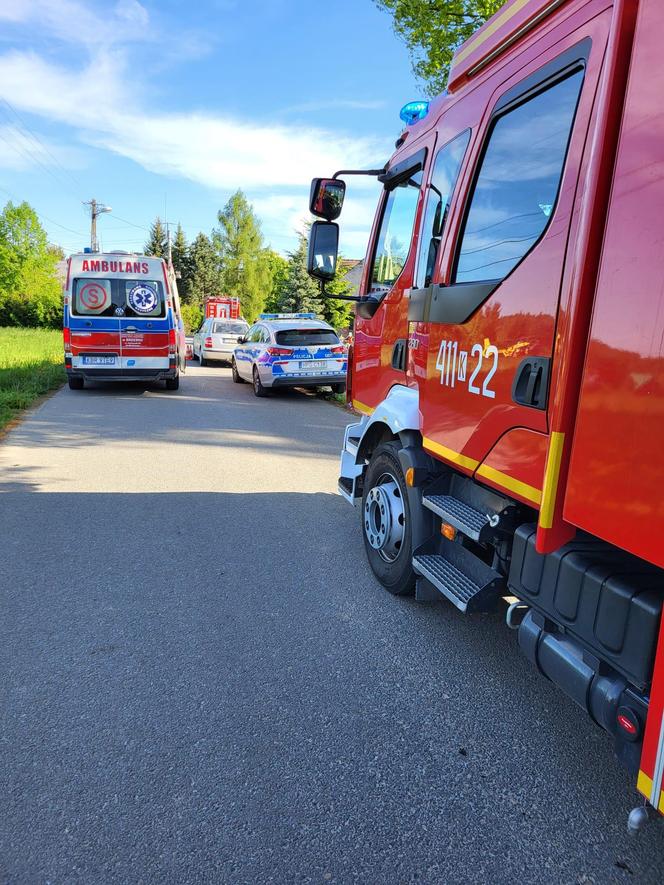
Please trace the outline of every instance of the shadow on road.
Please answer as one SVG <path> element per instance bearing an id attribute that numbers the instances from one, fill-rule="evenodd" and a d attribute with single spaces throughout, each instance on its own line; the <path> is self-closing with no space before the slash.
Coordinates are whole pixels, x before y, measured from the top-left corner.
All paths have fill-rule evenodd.
<path id="1" fill-rule="evenodd" d="M 0 644 L 3 680 L 0 841 L 7 878 L 17 881 L 327 881 L 438 882 L 466 881 L 470 857 L 479 882 L 622 881 L 627 866 L 641 882 L 658 882 L 664 836 L 655 826 L 638 842 L 628 842 L 623 825 L 633 795 L 630 778 L 615 765 L 607 737 L 522 662 L 512 636 L 492 617 L 464 618 L 449 605 L 424 606 L 391 597 L 376 585 L 364 561 L 354 515 L 338 496 L 323 494 L 126 494 L 22 493 L 3 495 L 1 598 Z"/>

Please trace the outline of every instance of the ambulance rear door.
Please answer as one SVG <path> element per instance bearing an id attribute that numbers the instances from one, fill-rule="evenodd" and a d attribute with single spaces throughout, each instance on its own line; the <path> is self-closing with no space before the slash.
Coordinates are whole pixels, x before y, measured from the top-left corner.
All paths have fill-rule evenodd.
<path id="1" fill-rule="evenodd" d="M 120 350 L 122 374 L 127 377 L 149 377 L 169 368 L 169 332 L 170 322 L 167 296 L 164 279 L 159 279 L 157 262 L 150 262 L 150 272 L 144 276 L 130 276 L 116 280 L 122 313 L 120 320 Z"/>
<path id="2" fill-rule="evenodd" d="M 112 280 L 99 274 L 91 276 L 87 274 L 79 276 L 73 275 L 69 307 L 69 316 L 68 320 L 71 336 L 72 368 L 81 370 L 90 376 L 110 374 L 118 374 L 121 368 L 120 327 L 120 320 L 117 314 L 118 305 L 114 303 Z"/>

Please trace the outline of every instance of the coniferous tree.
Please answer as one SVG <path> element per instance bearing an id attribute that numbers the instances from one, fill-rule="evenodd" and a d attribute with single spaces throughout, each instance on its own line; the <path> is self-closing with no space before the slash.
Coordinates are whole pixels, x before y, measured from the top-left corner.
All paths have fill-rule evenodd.
<path id="1" fill-rule="evenodd" d="M 190 270 L 190 278 L 189 301 L 201 305 L 206 297 L 214 296 L 222 294 L 221 274 L 219 264 L 218 254 L 210 238 L 201 232 L 194 240 L 189 250 Z"/>
<path id="2" fill-rule="evenodd" d="M 305 234 L 301 232 L 298 235 L 298 248 L 289 253 L 289 264 L 288 273 L 284 284 L 280 307 L 281 312 L 309 312 L 320 313 L 322 309 L 320 292 L 318 283 L 309 276 L 307 269 L 308 240 Z"/>
<path id="3" fill-rule="evenodd" d="M 150 236 L 144 247 L 144 251 L 146 255 L 158 257 L 165 257 L 167 253 L 167 236 L 166 229 L 159 216 L 157 216 L 150 229 Z"/>
<path id="4" fill-rule="evenodd" d="M 262 309 L 269 291 L 270 271 L 259 223 L 250 205 L 242 191 L 238 190 L 229 200 L 223 210 L 218 213 L 219 228 L 213 234 L 214 242 L 220 261 L 224 294 L 240 298 L 242 314 L 249 322 L 253 322 Z"/>
<path id="5" fill-rule="evenodd" d="M 192 272 L 190 250 L 182 226 L 178 224 L 171 248 L 173 268 L 179 276 L 177 283 L 178 287 L 178 292 L 183 303 L 189 303 L 191 300 L 191 280 Z"/>

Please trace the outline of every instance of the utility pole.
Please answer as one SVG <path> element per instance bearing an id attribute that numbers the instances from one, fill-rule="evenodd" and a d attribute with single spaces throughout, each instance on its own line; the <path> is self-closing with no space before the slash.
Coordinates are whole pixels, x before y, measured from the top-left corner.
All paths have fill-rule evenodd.
<path id="1" fill-rule="evenodd" d="M 105 213 L 110 213 L 113 209 L 110 207 L 100 203 L 94 198 L 86 202 L 82 205 L 88 206 L 90 210 L 91 222 L 91 226 L 90 247 L 92 252 L 99 252 L 99 244 L 97 236 L 96 220 L 99 215 Z"/>

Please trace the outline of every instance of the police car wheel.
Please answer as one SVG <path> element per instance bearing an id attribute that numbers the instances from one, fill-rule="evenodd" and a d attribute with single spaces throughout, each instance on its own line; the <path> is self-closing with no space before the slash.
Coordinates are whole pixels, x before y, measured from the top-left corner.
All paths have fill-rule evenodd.
<path id="1" fill-rule="evenodd" d="M 370 565 L 379 582 L 393 595 L 407 595 L 413 592 L 416 578 L 412 568 L 412 540 L 409 505 L 406 483 L 398 457 L 399 443 L 388 442 L 380 445 L 372 455 L 365 477 L 361 512 L 362 528 L 365 548 Z"/>
<path id="2" fill-rule="evenodd" d="M 232 378 L 233 382 L 238 383 L 244 383 L 244 379 L 242 379 L 238 372 L 236 364 L 235 359 L 232 359 L 231 364 Z"/>
<path id="3" fill-rule="evenodd" d="M 269 390 L 263 386 L 260 377 L 258 370 L 255 365 L 253 368 L 253 388 L 254 394 L 258 397 L 267 397 L 269 394 Z"/>
<path id="4" fill-rule="evenodd" d="M 68 379 L 68 385 L 71 390 L 80 390 L 84 388 L 84 378 L 76 376 L 70 376 Z"/>
<path id="5" fill-rule="evenodd" d="M 331 385 L 333 394 L 344 394 L 346 391 L 346 383 L 340 383 L 338 384 Z"/>

